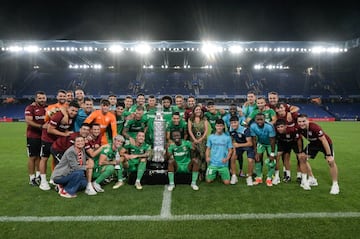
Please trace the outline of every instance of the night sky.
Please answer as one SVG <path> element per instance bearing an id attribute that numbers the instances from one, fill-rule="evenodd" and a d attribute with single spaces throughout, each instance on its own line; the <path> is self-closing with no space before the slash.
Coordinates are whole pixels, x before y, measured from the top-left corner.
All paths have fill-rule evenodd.
<path id="1" fill-rule="evenodd" d="M 119 1 L 77 1 L 30 1 L 23 3 L 19 1 L 2 1 L 0 9 L 0 40 L 53 40 L 57 39 L 84 40 L 190 40 L 198 41 L 206 39 L 226 41 L 236 40 L 241 41 L 339 41 L 348 40 L 360 37 L 360 4 L 344 1 L 323 4 L 304 1 L 228 1 L 224 0 L 212 1 Z"/>

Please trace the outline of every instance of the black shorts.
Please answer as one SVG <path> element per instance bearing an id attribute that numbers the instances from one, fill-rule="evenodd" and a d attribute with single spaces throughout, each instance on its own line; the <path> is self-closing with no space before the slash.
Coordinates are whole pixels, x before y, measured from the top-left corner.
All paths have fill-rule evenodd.
<path id="1" fill-rule="evenodd" d="M 326 153 L 324 147 L 322 145 L 309 143 L 305 148 L 304 150 L 305 154 L 309 155 L 310 158 L 314 159 L 316 156 L 318 152 L 322 152 L 324 155 L 325 157 Z M 333 156 L 334 154 L 333 150 L 333 146 L 334 145 L 330 144 L 331 155 Z"/>
<path id="2" fill-rule="evenodd" d="M 65 152 L 59 152 L 53 149 L 53 146 L 52 148 L 51 146 L 50 151 L 53 156 L 54 160 L 54 164 L 57 165 L 60 161 L 64 153 Z"/>
<path id="3" fill-rule="evenodd" d="M 278 152 L 288 153 L 292 153 L 291 152 L 292 149 L 296 154 L 300 153 L 298 147 L 297 142 L 294 141 L 290 142 L 284 142 L 280 141 L 282 142 L 278 142 L 277 147 L 278 145 Z"/>
<path id="4" fill-rule="evenodd" d="M 50 150 L 52 143 L 43 141 L 41 141 L 41 149 L 40 156 L 43 157 L 49 158 L 50 154 Z"/>
<path id="5" fill-rule="evenodd" d="M 237 149 L 236 147 L 236 152 L 238 159 L 241 159 L 243 155 L 244 152 L 248 153 L 247 154 L 247 158 L 255 159 L 255 152 L 253 147 L 238 147 Z"/>
<path id="6" fill-rule="evenodd" d="M 41 139 L 39 138 L 27 138 L 27 149 L 28 157 L 40 157 L 41 145 Z"/>

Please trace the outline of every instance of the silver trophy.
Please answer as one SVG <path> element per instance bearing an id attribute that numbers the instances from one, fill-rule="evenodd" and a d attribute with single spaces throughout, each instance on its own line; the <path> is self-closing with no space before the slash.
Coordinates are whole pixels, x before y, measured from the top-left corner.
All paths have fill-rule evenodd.
<path id="1" fill-rule="evenodd" d="M 164 119 L 163 118 L 163 113 L 162 106 L 160 103 L 157 105 L 157 109 L 154 121 L 154 139 L 153 156 L 152 161 L 157 162 L 164 162 L 165 160 L 164 156 L 165 154 L 165 146 L 166 136 L 165 138 L 166 132 L 166 123 Z"/>

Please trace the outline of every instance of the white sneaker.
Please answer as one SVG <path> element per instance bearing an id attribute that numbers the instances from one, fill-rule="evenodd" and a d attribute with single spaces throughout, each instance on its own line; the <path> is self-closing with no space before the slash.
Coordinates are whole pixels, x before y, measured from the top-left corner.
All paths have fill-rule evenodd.
<path id="1" fill-rule="evenodd" d="M 113 189 L 117 189 L 124 185 L 124 182 L 123 181 L 120 181 L 116 182 L 116 183 L 113 187 Z"/>
<path id="2" fill-rule="evenodd" d="M 199 189 L 199 187 L 195 184 L 191 184 L 191 188 L 195 191 L 198 191 Z"/>
<path id="3" fill-rule="evenodd" d="M 49 184 L 56 186 L 56 183 L 52 180 L 54 179 L 50 179 L 49 182 Z"/>
<path id="4" fill-rule="evenodd" d="M 96 182 L 95 180 L 92 184 L 94 189 L 97 191 L 95 192 L 104 192 L 104 189 L 101 187 L 102 186 L 97 183 Z"/>
<path id="5" fill-rule="evenodd" d="M 231 177 L 230 183 L 231 185 L 235 185 L 238 181 L 238 179 L 236 175 L 234 173 Z"/>
<path id="6" fill-rule="evenodd" d="M 93 187 L 91 186 L 86 188 L 85 193 L 90 196 L 95 195 L 97 195 L 97 193 Z"/>
<path id="7" fill-rule="evenodd" d="M 309 178 L 308 182 L 309 180 L 309 185 L 312 186 L 318 186 L 318 183 L 316 178 Z"/>
<path id="8" fill-rule="evenodd" d="M 246 180 L 247 186 L 253 186 L 253 180 L 251 176 L 247 177 Z"/>
<path id="9" fill-rule="evenodd" d="M 272 179 L 272 184 L 275 185 L 279 184 L 281 181 L 279 177 L 274 177 L 273 181 Z"/>
<path id="10" fill-rule="evenodd" d="M 174 184 L 169 184 L 168 188 L 167 186 L 168 191 L 170 191 L 170 192 L 174 190 L 175 186 Z"/>
<path id="11" fill-rule="evenodd" d="M 331 188 L 330 194 L 335 195 L 339 194 L 340 191 L 339 186 L 338 184 L 333 184 Z"/>
<path id="12" fill-rule="evenodd" d="M 136 181 L 135 184 L 136 189 L 138 190 L 142 190 L 143 188 L 140 182 Z"/>
<path id="13" fill-rule="evenodd" d="M 304 182 L 301 182 L 300 187 L 301 187 L 305 190 L 311 190 L 311 188 L 308 181 Z"/>
<path id="14" fill-rule="evenodd" d="M 40 189 L 46 191 L 50 190 L 51 189 L 50 186 L 47 181 L 41 181 L 40 185 L 39 186 Z"/>

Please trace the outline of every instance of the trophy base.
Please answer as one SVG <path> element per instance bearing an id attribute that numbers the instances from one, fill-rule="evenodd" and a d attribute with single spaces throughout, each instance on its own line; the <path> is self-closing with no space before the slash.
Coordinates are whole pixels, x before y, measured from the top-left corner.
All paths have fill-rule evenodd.
<path id="1" fill-rule="evenodd" d="M 147 164 L 147 168 L 145 172 L 141 181 L 141 184 L 146 185 L 165 185 L 169 183 L 168 177 L 167 162 L 158 162 L 148 161 Z M 175 173 L 175 184 L 189 184 L 191 183 L 192 175 L 191 173 Z M 135 182 L 137 174 L 136 172 L 131 172 L 128 176 L 128 184 L 133 185 Z"/>

